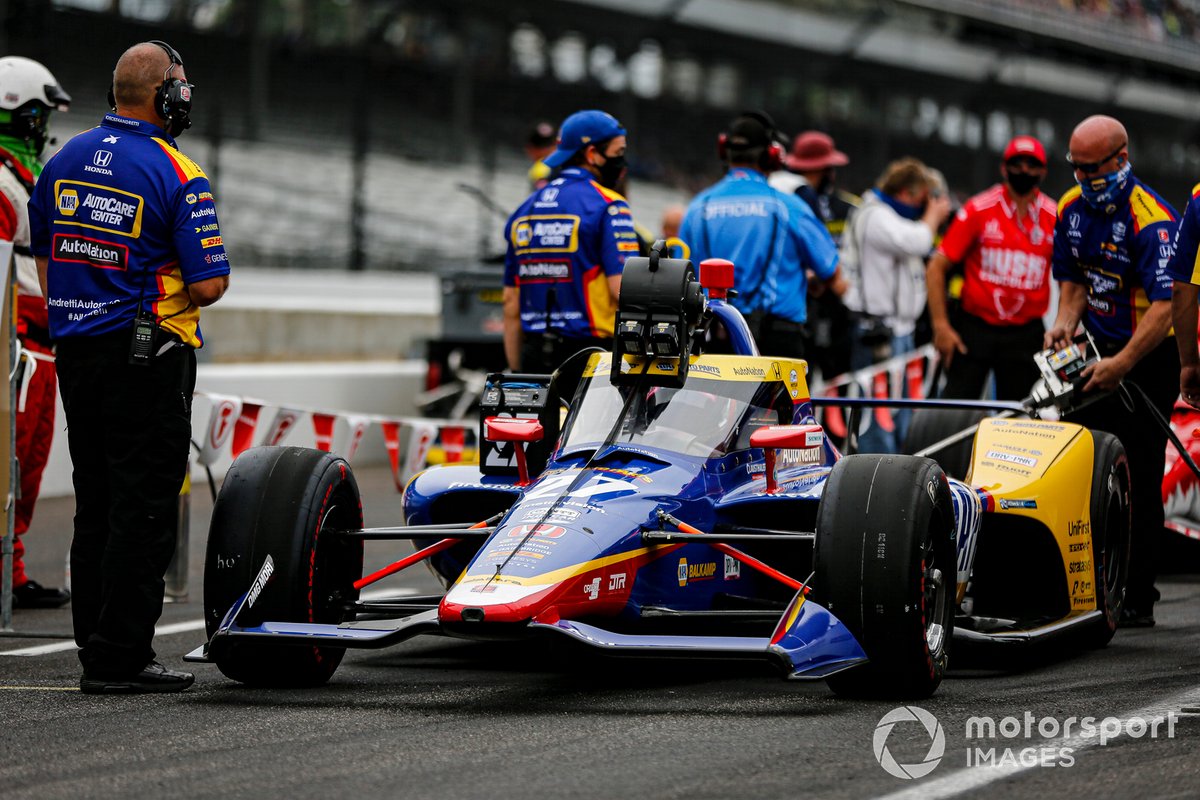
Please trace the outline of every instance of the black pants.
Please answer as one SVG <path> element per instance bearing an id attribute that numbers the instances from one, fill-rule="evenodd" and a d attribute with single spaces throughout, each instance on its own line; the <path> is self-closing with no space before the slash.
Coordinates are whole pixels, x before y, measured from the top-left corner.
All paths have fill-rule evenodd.
<path id="1" fill-rule="evenodd" d="M 1126 606 L 1149 612 L 1159 595 L 1154 586 L 1157 558 L 1164 522 L 1164 514 L 1161 491 L 1167 434 L 1151 416 L 1140 393 L 1131 390 L 1135 410 L 1131 413 L 1116 394 L 1069 415 L 1068 420 L 1116 435 L 1126 449 L 1131 476 L 1132 540 Z M 1169 420 L 1174 402 L 1178 395 L 1180 365 L 1175 339 L 1168 338 L 1142 359 L 1125 378 L 1126 383 L 1136 383 L 1148 395 L 1152 404 Z M 1097 341 L 1102 356 L 1109 357 L 1120 350 L 1121 344 Z"/>
<path id="2" fill-rule="evenodd" d="M 185 476 L 191 430 L 191 401 L 196 377 L 195 354 L 191 347 L 175 346 L 143 367 L 128 365 L 129 331 L 100 336 L 68 338 L 58 341 L 57 372 L 66 416 L 76 502 L 71 558 L 74 633 L 84 671 L 95 678 L 116 679 L 135 674 L 156 657 L 151 644 L 163 603 L 165 573 L 174 552 L 178 496 Z"/>
<path id="3" fill-rule="evenodd" d="M 769 314 L 765 315 L 752 314 L 748 321 L 761 355 L 785 358 L 804 358 L 806 333 L 804 324 L 795 322 Z"/>
<path id="4" fill-rule="evenodd" d="M 612 351 L 612 339 L 591 337 L 579 338 L 566 338 L 553 335 L 533 334 L 525 332 L 521 349 L 521 372 L 533 374 L 549 374 L 558 369 L 572 356 L 589 348 L 599 348 L 605 351 Z M 580 356 L 568 365 L 567 369 L 561 372 L 556 382 L 556 389 L 560 396 L 569 401 L 573 396 L 589 356 Z"/>
<path id="5" fill-rule="evenodd" d="M 964 312 L 959 312 L 953 323 L 969 352 L 954 354 L 942 394 L 946 398 L 980 398 L 990 370 L 995 373 L 997 400 L 1020 400 L 1026 397 L 1040 374 L 1031 356 L 1042 349 L 1044 328 L 1040 319 L 1018 326 L 995 326 Z"/>

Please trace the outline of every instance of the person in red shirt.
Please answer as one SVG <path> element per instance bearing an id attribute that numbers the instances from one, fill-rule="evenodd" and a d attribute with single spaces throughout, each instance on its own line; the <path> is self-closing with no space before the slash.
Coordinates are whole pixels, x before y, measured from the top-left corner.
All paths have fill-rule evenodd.
<path id="1" fill-rule="evenodd" d="M 1038 190 L 1047 170 L 1044 146 L 1032 136 L 1017 136 L 1004 149 L 1001 171 L 1002 182 L 971 198 L 956 215 L 927 269 L 928 304 L 935 345 L 947 374 L 943 397 L 980 398 L 989 372 L 994 371 L 997 399 L 1019 400 L 1027 396 L 1039 373 L 1031 358 L 1042 346 L 1044 328 L 1042 318 L 1048 308 L 1056 203 Z M 964 267 L 960 308 L 952 324 L 946 302 L 946 275 L 955 263 Z"/>

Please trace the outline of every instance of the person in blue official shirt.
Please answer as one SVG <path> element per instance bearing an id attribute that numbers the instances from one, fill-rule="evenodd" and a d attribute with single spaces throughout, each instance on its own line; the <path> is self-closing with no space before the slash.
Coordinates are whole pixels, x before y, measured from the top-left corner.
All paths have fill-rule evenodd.
<path id="1" fill-rule="evenodd" d="M 804 357 L 803 335 L 806 318 L 808 271 L 840 296 L 846 288 L 838 269 L 838 252 L 828 231 L 809 207 L 795 195 L 780 192 L 768 185 L 767 174 L 778 169 L 783 152 L 773 120 L 762 112 L 746 112 L 734 119 L 718 143 L 719 153 L 729 168 L 725 178 L 696 196 L 687 208 L 679 237 L 691 247 L 691 261 L 698 263 L 709 258 L 721 258 L 734 262 L 736 296 L 731 301 L 748 319 L 760 352 L 767 356 Z"/>
<path id="2" fill-rule="evenodd" d="M 1084 393 L 1115 390 L 1122 381 L 1136 383 L 1147 395 L 1131 391 L 1135 410 L 1129 411 L 1116 393 L 1069 415 L 1069 420 L 1116 435 L 1125 447 L 1131 475 L 1132 533 L 1128 585 L 1120 623 L 1128 628 L 1154 625 L 1153 606 L 1160 596 L 1154 585 L 1158 544 L 1164 521 L 1161 488 L 1167 435 L 1146 406 L 1146 400 L 1168 419 L 1178 393 L 1179 353 L 1167 338 L 1171 328 L 1172 277 L 1169 270 L 1178 224 L 1175 208 L 1132 174 L 1128 135 L 1123 125 L 1113 117 L 1097 115 L 1081 121 L 1070 137 L 1068 159 L 1078 184 L 1060 199 L 1054 237 L 1052 272 L 1061 289 L 1056 320 L 1044 339 L 1045 347 L 1064 348 L 1081 323 L 1095 339 L 1101 360 L 1085 372 Z"/>
<path id="3" fill-rule="evenodd" d="M 571 356 L 589 347 L 611 348 L 622 269 L 627 258 L 639 253 L 639 242 L 629 207 L 623 196 L 614 190 L 625 171 L 626 131 L 612 115 L 596 109 L 574 113 L 563 122 L 556 149 L 541 162 L 551 169 L 562 168 L 557 177 L 528 197 L 509 219 L 504 230 L 507 243 L 503 292 L 505 356 L 511 370 L 544 375 L 557 369 Z"/>
<path id="4" fill-rule="evenodd" d="M 175 550 L 178 495 L 185 478 L 191 434 L 191 401 L 196 379 L 195 349 L 201 347 L 200 308 L 220 300 L 228 285 L 229 266 L 208 179 L 200 167 L 177 149 L 174 138 L 190 125 L 192 94 L 179 53 L 162 41 L 134 44 L 117 61 L 109 101 L 113 108 L 97 127 L 74 136 L 46 165 L 29 203 L 31 246 L 49 313 L 49 332 L 56 345 L 59 386 L 65 412 L 76 500 L 71 559 L 74 633 L 83 669 L 81 691 L 102 694 L 182 691 L 193 683 L 193 675 L 164 667 L 155 658 L 152 641 L 164 599 L 164 576 Z"/>

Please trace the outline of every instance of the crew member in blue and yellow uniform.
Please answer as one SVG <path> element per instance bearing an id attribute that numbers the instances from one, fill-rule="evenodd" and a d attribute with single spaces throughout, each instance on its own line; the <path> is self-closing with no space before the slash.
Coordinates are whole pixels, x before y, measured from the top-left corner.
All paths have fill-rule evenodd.
<path id="1" fill-rule="evenodd" d="M 189 126 L 192 94 L 179 53 L 163 42 L 145 42 L 128 49 L 117 62 L 109 101 L 114 109 L 97 127 L 73 137 L 46 165 L 30 201 L 31 244 L 49 311 L 49 333 L 56 344 L 59 385 L 66 417 L 76 501 L 71 557 L 74 633 L 84 671 L 80 686 L 84 693 L 179 692 L 192 684 L 193 675 L 157 663 L 151 643 L 164 598 L 164 575 L 174 552 L 178 493 L 185 478 L 191 431 L 191 402 L 196 376 L 195 349 L 202 345 L 199 308 L 217 301 L 228 286 L 229 266 L 208 180 L 199 166 L 177 150 L 174 138 Z"/>
<path id="2" fill-rule="evenodd" d="M 587 347 L 611 348 L 622 269 L 627 257 L 638 254 L 639 246 L 633 219 L 624 197 L 613 190 L 625 169 L 626 131 L 614 117 L 598 109 L 576 112 L 562 123 L 557 149 L 542 162 L 551 168 L 563 167 L 557 178 L 531 195 L 509 218 L 505 231 L 507 246 L 503 291 L 505 355 L 511 370 L 529 373 L 550 373 L 571 356 Z"/>
<path id="3" fill-rule="evenodd" d="M 1131 413 L 1115 393 L 1071 415 L 1070 420 L 1116 435 L 1125 447 L 1131 474 L 1132 538 L 1128 586 L 1120 624 L 1129 628 L 1154 625 L 1153 607 L 1159 596 L 1154 584 L 1157 547 L 1164 520 L 1161 493 L 1166 434 L 1146 406 L 1146 399 L 1168 419 L 1178 392 L 1179 359 L 1175 344 L 1170 341 L 1172 280 L 1169 269 L 1178 222 L 1174 208 L 1132 174 L 1126 129 L 1116 118 L 1093 115 L 1077 125 L 1070 139 L 1068 159 L 1078 184 L 1061 198 L 1054 235 L 1053 276 L 1062 283 L 1057 318 L 1044 340 L 1047 347 L 1063 348 L 1081 322 L 1096 340 L 1101 360 L 1088 370 L 1084 392 L 1114 390 L 1122 380 L 1138 385 L 1146 394 L 1130 391 L 1135 405 Z"/>
<path id="4" fill-rule="evenodd" d="M 679 236 L 691 249 L 691 259 L 697 263 L 709 258 L 730 259 L 735 265 L 735 287 L 738 293 L 731 302 L 746 316 L 761 353 L 767 355 L 803 358 L 807 297 L 806 270 L 810 270 L 840 297 L 846 289 L 838 268 L 838 252 L 826 227 L 797 195 L 780 192 L 769 185 L 767 174 L 779 168 L 783 153 L 773 121 L 763 112 L 746 112 L 736 118 L 718 141 L 719 154 L 729 167 L 726 177 L 691 200 L 683 221 Z"/>
<path id="5" fill-rule="evenodd" d="M 1175 241 L 1175 249 L 1170 268 L 1171 275 L 1174 280 L 1172 295 L 1172 312 L 1174 329 L 1181 365 L 1179 386 L 1182 399 L 1192 407 L 1200 409 L 1200 350 L 1197 339 L 1198 308 L 1197 303 L 1200 296 L 1200 198 L 1200 183 L 1193 188 L 1191 197 L 1183 215 Z"/>

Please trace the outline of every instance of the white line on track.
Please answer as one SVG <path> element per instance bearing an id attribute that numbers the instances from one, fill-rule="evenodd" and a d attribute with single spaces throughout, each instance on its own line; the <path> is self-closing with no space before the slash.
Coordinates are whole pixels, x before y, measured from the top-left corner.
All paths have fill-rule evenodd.
<path id="1" fill-rule="evenodd" d="M 4 651 L 0 651 L 0 656 L 37 656 L 77 649 L 74 640 Z M 200 619 L 157 626 L 155 630 L 155 636 L 163 636 L 200 630 L 205 627 L 204 619 Z M 367 601 L 384 597 L 398 597 L 409 596 L 418 594 L 416 589 L 378 589 L 361 593 L 360 599 Z"/>
<path id="2" fill-rule="evenodd" d="M 876 797 L 876 800 L 940 800 L 978 789 L 998 781 L 1016 777 L 1040 764 L 1027 766 L 1017 763 L 1012 765 L 967 767 L 931 780 L 920 782 L 908 788 Z M 1121 736 L 1125 736 L 1124 722 L 1134 717 L 1150 720 L 1156 717 L 1165 717 L 1172 712 L 1179 718 L 1181 708 L 1196 705 L 1200 699 L 1200 685 L 1134 710 L 1116 716 L 1123 722 Z M 1035 743 L 1029 743 L 1029 747 L 1048 746 L 1072 748 L 1077 756 L 1082 751 L 1100 745 L 1100 736 L 1087 737 L 1075 736 L 1068 739 L 1045 739 Z"/>

